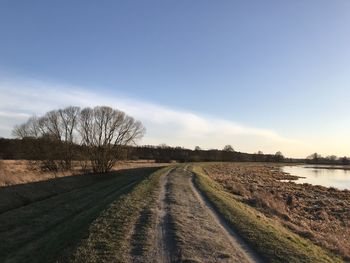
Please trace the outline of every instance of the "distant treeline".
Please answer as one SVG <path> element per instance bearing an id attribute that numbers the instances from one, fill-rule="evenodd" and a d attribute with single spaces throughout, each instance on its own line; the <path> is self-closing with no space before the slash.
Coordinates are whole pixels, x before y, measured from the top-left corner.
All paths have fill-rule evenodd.
<path id="1" fill-rule="evenodd" d="M 155 160 L 158 162 L 169 162 L 173 161 L 180 162 L 200 162 L 219 161 L 266 162 L 304 163 L 313 164 L 346 165 L 350 164 L 350 157 L 338 157 L 333 155 L 325 157 L 315 153 L 304 159 L 286 158 L 279 152 L 275 154 L 265 154 L 261 152 L 252 154 L 235 151 L 233 149 L 227 150 L 220 150 L 216 149 L 208 150 L 202 150 L 198 147 L 194 150 L 188 149 L 181 147 L 171 147 L 164 145 L 157 146 L 148 145 L 144 146 L 129 146 L 125 147 L 119 157 L 120 159 L 137 160 Z M 0 138 L 0 159 L 8 159 L 17 160 L 21 159 L 28 160 L 45 160 L 47 157 L 47 152 L 58 148 L 56 142 L 46 140 L 29 138 L 19 139 L 12 139 Z M 74 151 L 74 159 L 79 160 L 83 158 L 86 148 L 75 144 Z"/>
<path id="2" fill-rule="evenodd" d="M 275 154 L 265 154 L 261 152 L 253 154 L 238 152 L 232 149 L 222 150 L 213 149 L 211 150 L 201 150 L 198 146 L 195 150 L 187 149 L 180 147 L 170 147 L 165 145 L 157 146 L 151 146 L 125 146 L 121 154 L 119 153 L 119 159 L 138 160 L 155 160 L 158 162 L 169 162 L 173 161 L 180 162 L 198 162 L 221 161 L 263 162 L 302 162 L 306 160 L 302 159 L 298 159 L 286 158 L 279 152 Z M 47 159 L 47 151 L 60 149 L 56 142 L 48 140 L 30 138 L 18 139 L 10 139 L 0 138 L 0 159 L 8 159 L 43 160 Z M 86 155 L 82 154 L 86 151 L 86 147 L 76 145 L 73 150 L 74 154 L 74 159 L 79 160 Z"/>
<path id="3" fill-rule="evenodd" d="M 197 145 L 194 150 L 178 147 L 170 147 L 164 144 L 157 146 L 135 146 L 137 141 L 142 138 L 145 132 L 145 128 L 141 122 L 119 110 L 106 106 L 87 107 L 82 109 L 76 106 L 69 106 L 62 109 L 51 110 L 39 117 L 34 115 L 21 124 L 15 126 L 12 133 L 16 139 L 0 139 L 0 159 L 19 159 L 34 160 L 30 163 L 39 163 L 42 170 L 56 171 L 61 170 L 68 170 L 73 168 L 73 161 L 78 161 L 83 170 L 104 173 L 110 171 L 116 162 L 120 160 L 155 160 L 159 162 L 198 162 L 221 161 L 228 162 L 232 161 L 249 162 L 281 162 L 290 163 L 303 162 L 315 164 L 339 164 L 348 165 L 350 161 L 347 157 L 339 158 L 335 156 L 323 157 L 315 153 L 304 159 L 297 159 L 285 158 L 280 151 L 273 154 L 265 154 L 261 151 L 252 154 L 235 151 L 231 145 L 227 145 L 221 150 L 215 149 L 203 150 Z"/>
<path id="4" fill-rule="evenodd" d="M 334 155 L 332 155 L 324 157 L 317 153 L 314 153 L 306 158 L 305 162 L 309 164 L 315 164 L 334 165 L 349 165 L 350 163 L 350 158 L 345 156 L 343 157 L 338 157 Z"/>
<path id="5" fill-rule="evenodd" d="M 264 154 L 261 152 L 254 154 L 244 153 L 235 151 L 217 150 L 219 149 L 203 150 L 199 149 L 193 150 L 180 147 L 158 146 L 147 146 L 133 147 L 129 149 L 128 154 L 129 154 L 128 159 L 153 159 L 159 162 L 168 162 L 172 161 L 185 162 L 198 162 L 221 161 L 227 162 L 231 161 L 254 162 L 297 162 L 298 160 L 286 158 L 281 154 Z"/>

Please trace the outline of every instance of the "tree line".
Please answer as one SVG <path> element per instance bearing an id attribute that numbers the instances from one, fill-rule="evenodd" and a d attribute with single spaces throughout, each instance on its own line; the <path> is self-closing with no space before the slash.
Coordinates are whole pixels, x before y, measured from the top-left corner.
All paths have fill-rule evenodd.
<path id="1" fill-rule="evenodd" d="M 284 162 L 291 163 L 302 162 L 312 164 L 321 164 L 350 165 L 350 157 L 338 157 L 334 155 L 323 157 L 319 154 L 315 153 L 305 158 L 296 159 L 284 157 L 280 151 L 273 154 L 265 154 L 259 150 L 257 153 L 245 153 L 236 151 L 225 146 L 222 150 L 215 149 L 207 150 L 203 150 L 197 145 L 194 150 L 178 147 L 171 147 L 164 144 L 156 146 L 151 145 L 139 146 L 133 145 L 121 146 L 116 156 L 117 160 L 155 160 L 158 162 L 169 162 L 173 161 L 180 162 L 197 162 L 220 161 L 264 162 Z M 59 159 L 55 156 L 55 150 L 58 147 L 52 145 L 56 142 L 42 138 L 26 137 L 22 139 L 8 139 L 0 138 L 0 159 L 15 159 L 38 160 Z M 73 144 L 71 151 L 73 152 L 73 160 L 83 161 L 87 160 L 86 155 L 87 150 L 85 146 Z"/>
<path id="2" fill-rule="evenodd" d="M 279 151 L 275 154 L 263 154 L 262 152 L 253 154 L 235 151 L 233 150 L 232 146 L 228 149 L 226 145 L 222 150 L 214 149 L 207 150 L 203 150 L 197 145 L 194 150 L 188 149 L 181 147 L 170 147 L 165 145 L 155 146 L 148 145 L 144 146 L 131 147 L 128 152 L 128 159 L 153 159 L 159 162 L 168 162 L 172 161 L 183 162 L 230 162 L 234 161 L 247 162 L 293 162 L 296 160 L 285 158 Z"/>
<path id="3" fill-rule="evenodd" d="M 303 160 L 285 158 L 279 151 L 275 154 L 264 154 L 261 151 L 253 154 L 240 152 L 226 149 L 218 150 L 219 149 L 203 150 L 198 146 L 193 150 L 180 147 L 171 147 L 163 144 L 158 146 L 147 145 L 143 146 L 129 145 L 120 146 L 118 151 L 113 152 L 118 160 L 154 160 L 157 162 L 169 162 L 173 161 L 180 162 L 200 162 L 219 161 L 266 162 L 299 162 Z M 5 159 L 15 159 L 40 160 L 47 164 L 51 160 L 57 160 L 54 162 L 59 162 L 60 151 L 58 145 L 52 145 L 56 142 L 42 138 L 26 137 L 22 139 L 0 139 L 0 158 Z M 89 159 L 86 158 L 87 147 L 79 144 L 73 144 L 71 151 L 73 154 L 73 159 L 82 162 Z M 59 168 L 59 163 L 54 166 Z"/>
<path id="4" fill-rule="evenodd" d="M 102 173 L 110 171 L 119 158 L 119 155 L 124 147 L 135 144 L 145 133 L 145 129 L 141 122 L 137 121 L 120 110 L 105 106 L 99 106 L 92 108 L 88 107 L 83 109 L 74 106 L 70 106 L 63 109 L 54 110 L 47 112 L 44 116 L 40 117 L 33 116 L 24 123 L 16 126 L 13 130 L 13 135 L 17 138 L 21 140 L 21 146 L 25 147 L 23 154 L 30 159 L 44 160 L 43 164 L 46 169 L 52 170 L 63 169 L 63 170 L 72 169 L 72 160 L 88 160 L 94 173 Z"/>
<path id="5" fill-rule="evenodd" d="M 346 157 L 340 158 L 333 156 L 323 157 L 316 153 L 309 156 L 305 159 L 296 159 L 286 158 L 279 151 L 274 154 L 265 154 L 260 151 L 252 154 L 235 151 L 231 145 L 225 145 L 222 150 L 215 149 L 203 150 L 197 145 L 193 150 L 180 147 L 170 147 L 164 144 L 157 146 L 148 145 L 144 146 L 137 146 L 136 142 L 145 135 L 145 127 L 138 121 L 119 110 L 104 106 L 82 108 L 70 106 L 65 108 L 50 111 L 40 117 L 32 116 L 26 122 L 14 127 L 13 134 L 17 139 L 0 139 L 0 159 L 16 159 L 39 160 L 43 170 L 71 170 L 73 161 L 79 161 L 83 167 L 90 166 L 93 172 L 102 173 L 110 171 L 117 161 L 122 159 L 137 160 L 155 160 L 159 162 L 198 162 L 221 161 L 264 162 L 303 162 L 319 164 L 350 164 L 350 160 Z"/>
<path id="6" fill-rule="evenodd" d="M 317 153 L 313 153 L 306 158 L 306 163 L 313 164 L 319 164 L 342 165 L 349 165 L 350 163 L 350 158 L 345 156 L 343 157 L 338 157 L 334 155 L 332 155 L 324 157 L 321 155 Z"/>

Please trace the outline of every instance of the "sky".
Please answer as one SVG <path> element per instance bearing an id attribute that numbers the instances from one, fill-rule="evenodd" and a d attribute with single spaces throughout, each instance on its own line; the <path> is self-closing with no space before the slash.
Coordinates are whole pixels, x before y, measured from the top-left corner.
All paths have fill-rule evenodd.
<path id="1" fill-rule="evenodd" d="M 316 151 L 324 155 L 350 156 L 350 108 L 348 102 L 350 98 L 350 1 L 344 0 L 278 0 L 270 1 L 236 0 L 208 1 L 204 0 L 122 1 L 30 1 L 2 0 L 0 4 L 0 137 L 10 137 L 13 126 L 24 121 L 33 114 L 40 115 L 49 110 L 70 105 L 87 106 L 108 105 L 122 110 L 143 122 L 148 132 L 139 144 L 165 144 L 193 148 L 198 145 L 205 149 L 221 148 L 230 143 L 237 151 L 274 153 L 281 150 L 286 156 L 304 157 Z"/>

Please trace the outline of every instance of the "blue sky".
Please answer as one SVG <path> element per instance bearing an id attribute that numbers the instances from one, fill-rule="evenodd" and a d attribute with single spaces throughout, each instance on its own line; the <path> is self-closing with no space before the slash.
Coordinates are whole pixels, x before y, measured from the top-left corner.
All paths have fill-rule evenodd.
<path id="1" fill-rule="evenodd" d="M 350 95 L 350 2 L 345 0 L 268 1 L 162 1 L 0 1 L 0 122 L 0 136 L 9 136 L 12 125 L 28 114 L 41 114 L 44 108 L 63 106 L 69 102 L 83 105 L 94 104 L 94 100 L 81 102 L 65 98 L 61 93 L 77 91 L 83 97 L 93 98 L 94 94 L 100 97 L 100 101 L 133 113 L 148 125 L 148 131 L 143 143 L 164 143 L 192 147 L 194 142 L 206 148 L 222 148 L 224 143 L 231 144 L 238 150 L 273 152 L 280 149 L 290 156 L 304 156 L 315 151 L 325 154 L 350 155 L 350 108 L 348 103 Z M 179 114 L 168 127 L 169 121 L 159 122 L 166 117 L 157 116 L 152 119 L 134 111 L 139 105 L 151 109 Z M 196 129 L 190 136 L 183 127 L 182 115 L 198 117 L 205 122 L 206 134 Z M 238 136 L 236 132 L 228 133 L 225 137 L 218 135 L 226 126 L 221 121 L 243 129 Z M 33 107 L 48 100 L 52 104 L 37 108 Z M 219 127 L 215 130 L 208 127 L 210 123 Z M 166 132 L 177 127 L 176 134 Z M 39 92 L 44 86 L 47 92 Z M 273 139 L 264 133 L 273 134 Z"/>

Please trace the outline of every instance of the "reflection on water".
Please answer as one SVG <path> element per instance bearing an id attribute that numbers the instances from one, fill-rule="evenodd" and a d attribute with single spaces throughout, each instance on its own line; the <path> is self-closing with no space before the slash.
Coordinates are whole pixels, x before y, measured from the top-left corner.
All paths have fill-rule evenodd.
<path id="1" fill-rule="evenodd" d="M 336 167 L 321 165 L 323 166 L 311 165 L 304 165 L 300 166 L 286 166 L 282 167 L 282 171 L 287 173 L 306 178 L 300 178 L 294 182 L 299 183 L 307 183 L 315 185 L 320 185 L 328 187 L 334 187 L 340 189 L 350 189 L 350 170 L 340 169 Z"/>

